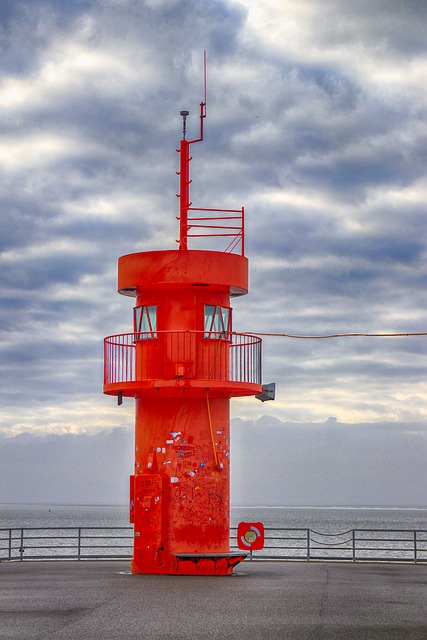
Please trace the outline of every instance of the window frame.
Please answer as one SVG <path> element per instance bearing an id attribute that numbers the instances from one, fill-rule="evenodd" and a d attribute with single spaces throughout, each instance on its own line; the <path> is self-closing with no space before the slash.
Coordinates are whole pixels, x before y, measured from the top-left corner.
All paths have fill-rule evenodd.
<path id="1" fill-rule="evenodd" d="M 157 305 L 141 305 L 134 308 L 134 331 L 136 339 L 140 340 L 151 339 L 157 339 L 158 336 L 157 331 Z"/>
<path id="2" fill-rule="evenodd" d="M 226 340 L 231 341 L 232 325 L 232 308 L 219 305 L 204 304 L 204 338 L 209 339 Z M 212 312 L 207 313 L 208 308 Z"/>

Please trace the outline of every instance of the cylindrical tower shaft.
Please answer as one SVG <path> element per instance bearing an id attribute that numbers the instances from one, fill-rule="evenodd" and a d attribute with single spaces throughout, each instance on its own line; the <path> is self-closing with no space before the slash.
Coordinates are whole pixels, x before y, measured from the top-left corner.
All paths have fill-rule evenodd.
<path id="1" fill-rule="evenodd" d="M 151 497 L 146 491 L 146 484 L 135 494 L 135 545 L 132 567 L 134 573 L 194 573 L 197 565 L 203 564 L 199 554 L 214 554 L 218 561 L 229 554 L 229 451 L 230 439 L 229 416 L 229 400 L 222 398 L 209 398 L 209 392 L 198 398 L 187 398 L 184 390 L 179 397 L 163 399 L 161 412 L 159 409 L 159 400 L 156 396 L 136 399 L 135 451 L 135 475 L 136 483 L 142 479 L 147 482 L 153 474 L 160 479 L 161 492 Z M 160 498 L 162 502 L 154 529 L 151 521 Z M 181 558 L 187 554 L 195 557 L 194 565 Z M 147 538 L 146 531 L 149 524 L 154 535 Z M 206 573 L 213 570 L 213 563 L 209 561 Z"/>

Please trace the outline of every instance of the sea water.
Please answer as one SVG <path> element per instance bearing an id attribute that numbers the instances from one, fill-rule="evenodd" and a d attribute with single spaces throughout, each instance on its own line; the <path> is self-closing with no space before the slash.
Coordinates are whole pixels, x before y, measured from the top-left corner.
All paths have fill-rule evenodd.
<path id="1" fill-rule="evenodd" d="M 231 509 L 231 526 L 236 527 L 239 522 L 262 522 L 265 527 L 290 528 L 305 528 L 324 533 L 338 533 L 352 529 L 407 529 L 427 530 L 427 508 L 310 507 L 235 507 Z M 84 505 L 0 505 L 0 528 L 61 527 L 129 527 L 129 512 L 127 506 Z"/>

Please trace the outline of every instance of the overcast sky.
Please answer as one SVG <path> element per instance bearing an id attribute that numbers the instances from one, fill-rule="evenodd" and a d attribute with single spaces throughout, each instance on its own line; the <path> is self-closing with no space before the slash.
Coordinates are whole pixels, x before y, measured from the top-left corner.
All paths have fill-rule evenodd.
<path id="1" fill-rule="evenodd" d="M 427 436 L 427 425 L 404 426 L 393 423 L 342 424 L 330 419 L 323 423 L 284 423 L 272 417 L 264 416 L 255 421 L 242 421 L 236 418 L 232 420 L 231 474 L 231 505 L 273 505 L 426 507 L 427 486 L 424 444 Z M 133 429 L 117 428 L 94 433 L 34 435 L 28 434 L 0 438 L 0 503 L 87 504 L 127 504 L 133 442 Z"/>
<path id="2" fill-rule="evenodd" d="M 117 258 L 128 252 L 177 248 L 177 153 L 181 129 L 179 110 L 190 109 L 189 135 L 198 134 L 198 105 L 203 96 L 203 49 L 208 55 L 208 98 L 205 141 L 192 147 L 192 200 L 197 207 L 246 208 L 246 253 L 250 261 L 250 294 L 234 301 L 234 330 L 314 335 L 349 332 L 421 332 L 427 330 L 426 203 L 426 142 L 427 3 L 423 0 L 135 0 L 3 0 L 0 5 L 0 161 L 1 167 L 0 310 L 0 431 L 4 436 L 85 433 L 133 425 L 133 400 L 117 408 L 112 398 L 102 396 L 102 343 L 104 336 L 132 330 L 132 299 L 117 295 Z M 277 382 L 276 401 L 262 404 L 254 399 L 232 401 L 232 415 L 252 421 L 264 414 L 284 422 L 322 425 L 330 416 L 347 425 L 388 424 L 423 435 L 418 446 L 426 453 L 427 391 L 427 337 L 320 339 L 264 338 L 264 382 Z"/>

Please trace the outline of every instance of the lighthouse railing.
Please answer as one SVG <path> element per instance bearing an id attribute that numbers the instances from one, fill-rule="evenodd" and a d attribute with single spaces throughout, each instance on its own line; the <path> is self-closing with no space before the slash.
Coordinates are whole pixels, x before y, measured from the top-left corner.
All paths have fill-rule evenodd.
<path id="1" fill-rule="evenodd" d="M 200 208 L 188 207 L 187 212 L 187 222 L 185 225 L 185 230 L 186 238 L 227 238 L 229 243 L 223 251 L 226 253 L 237 253 L 243 256 L 245 251 L 244 240 L 245 233 L 244 226 L 244 207 L 236 209 Z M 194 215 L 193 212 L 199 212 L 203 214 L 198 216 Z M 204 215 L 207 213 L 212 215 Z"/>
<path id="2" fill-rule="evenodd" d="M 185 379 L 208 380 L 261 384 L 262 375 L 261 364 L 261 352 L 262 340 L 258 336 L 227 332 L 211 332 L 208 338 L 205 331 L 187 331 L 157 331 L 154 338 L 152 332 L 135 332 L 110 336 L 104 339 L 104 385 L 159 379 Z"/>

